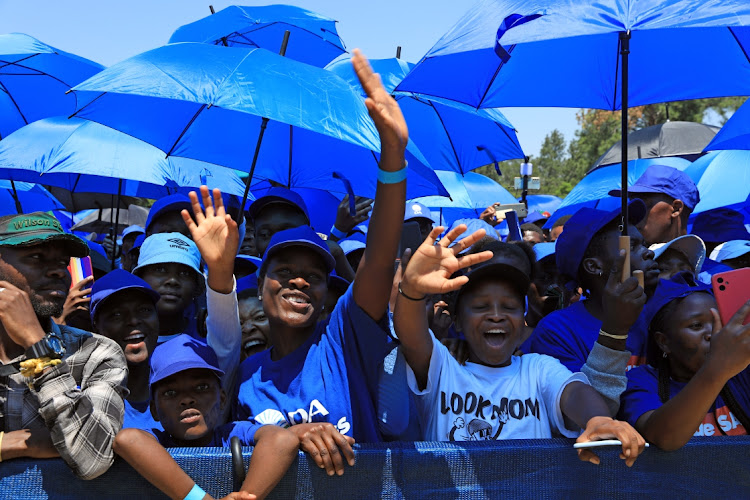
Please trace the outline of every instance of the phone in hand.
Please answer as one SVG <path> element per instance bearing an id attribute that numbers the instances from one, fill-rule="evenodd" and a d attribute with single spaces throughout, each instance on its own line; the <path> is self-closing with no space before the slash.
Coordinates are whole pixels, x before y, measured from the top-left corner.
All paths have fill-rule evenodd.
<path id="1" fill-rule="evenodd" d="M 723 325 L 727 324 L 735 313 L 750 299 L 750 268 L 742 268 L 716 274 L 712 276 L 712 286 L 717 304 L 718 311 Z M 743 320 L 743 325 L 750 323 L 750 315 Z"/>
<path id="2" fill-rule="evenodd" d="M 93 276 L 93 269 L 90 256 L 88 256 L 81 258 L 75 257 L 71 257 L 68 269 L 71 276 L 71 288 L 75 286 L 79 282 L 88 277 Z"/>
<path id="3" fill-rule="evenodd" d="M 408 248 L 412 249 L 412 255 L 423 242 L 420 230 L 419 223 L 415 221 L 409 221 L 404 223 L 403 222 L 402 230 L 397 257 L 400 259 L 404 251 Z"/>

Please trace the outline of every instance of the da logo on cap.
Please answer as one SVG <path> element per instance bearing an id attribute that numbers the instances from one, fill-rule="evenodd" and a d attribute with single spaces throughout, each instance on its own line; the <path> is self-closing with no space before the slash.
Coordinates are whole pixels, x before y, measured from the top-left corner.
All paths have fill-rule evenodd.
<path id="1" fill-rule="evenodd" d="M 422 215 L 422 209 L 420 205 L 416 204 L 412 205 L 412 210 L 415 215 Z"/>

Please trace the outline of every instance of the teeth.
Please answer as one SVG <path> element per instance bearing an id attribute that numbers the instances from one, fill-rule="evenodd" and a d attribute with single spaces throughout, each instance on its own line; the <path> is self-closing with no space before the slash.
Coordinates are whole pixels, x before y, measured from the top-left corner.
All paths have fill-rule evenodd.
<path id="1" fill-rule="evenodd" d="M 259 340 L 251 340 L 247 342 L 243 345 L 243 349 L 248 349 L 259 345 L 263 345 L 265 343 Z"/>
<path id="2" fill-rule="evenodd" d="M 502 334 L 506 333 L 504 330 L 500 329 L 494 329 L 484 332 L 487 334 Z"/>
<path id="3" fill-rule="evenodd" d="M 289 301 L 300 304 L 307 304 L 307 301 L 304 299 L 300 297 L 292 296 L 294 297 L 289 297 Z"/>

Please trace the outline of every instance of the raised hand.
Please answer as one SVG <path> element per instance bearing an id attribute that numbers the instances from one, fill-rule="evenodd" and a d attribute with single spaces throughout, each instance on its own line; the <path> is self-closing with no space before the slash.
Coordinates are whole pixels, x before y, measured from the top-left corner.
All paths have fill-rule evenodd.
<path id="1" fill-rule="evenodd" d="M 367 59 L 357 48 L 353 50 L 352 63 L 361 85 L 367 96 L 365 104 L 372 119 L 380 135 L 382 152 L 394 149 L 402 154 L 408 142 L 408 130 L 406 122 L 396 101 L 384 88 L 379 75 L 373 71 Z"/>
<path id="2" fill-rule="evenodd" d="M 720 368 L 721 372 L 725 374 L 727 379 L 733 377 L 747 368 L 750 363 L 750 324 L 746 325 L 742 324 L 750 312 L 750 300 L 735 313 L 726 325 L 722 327 L 720 316 L 716 309 L 711 309 L 714 320 L 707 363 L 711 363 Z"/>
<path id="3" fill-rule="evenodd" d="M 239 244 L 239 234 L 237 224 L 226 212 L 219 188 L 213 190 L 213 202 L 210 196 L 207 186 L 201 186 L 200 190 L 205 210 L 201 208 L 197 194 L 191 191 L 189 194 L 195 216 L 195 222 L 185 209 L 181 213 L 184 221 L 190 231 L 192 238 L 199 250 L 208 267 L 208 278 L 209 286 L 214 290 L 221 293 L 227 293 L 231 292 L 233 284 L 232 278 L 235 258 Z"/>
<path id="4" fill-rule="evenodd" d="M 334 226 L 344 233 L 348 233 L 357 225 L 365 221 L 369 217 L 369 213 L 372 209 L 373 199 L 361 197 L 356 197 L 355 209 L 356 213 L 352 216 L 349 209 L 349 195 L 346 195 L 340 203 L 337 209 L 337 214 Z"/>
<path id="5" fill-rule="evenodd" d="M 69 292 L 63 307 L 63 315 L 53 318 L 57 324 L 67 324 L 66 322 L 71 315 L 78 311 L 84 311 L 88 315 L 90 300 L 90 296 L 91 290 L 90 285 L 92 285 L 94 280 L 93 276 L 88 276 L 77 283 L 71 288 Z"/>
<path id="6" fill-rule="evenodd" d="M 630 328 L 635 322 L 641 313 L 648 297 L 639 285 L 637 279 L 632 276 L 620 283 L 621 271 L 625 263 L 625 251 L 621 250 L 616 262 L 612 267 L 603 293 L 602 306 L 604 314 L 602 328 L 606 333 L 621 335 L 627 335 Z"/>
<path id="7" fill-rule="evenodd" d="M 404 273 L 402 281 L 402 290 L 409 296 L 416 297 L 428 294 L 441 294 L 456 290 L 468 282 L 468 278 L 464 276 L 450 278 L 457 270 L 489 260 L 494 254 L 490 251 L 458 257 L 460 253 L 485 236 L 485 231 L 481 229 L 468 236 L 449 248 L 450 244 L 467 229 L 466 225 L 460 225 L 448 233 L 439 243 L 435 244 L 437 238 L 445 228 L 437 226 L 412 256 Z"/>

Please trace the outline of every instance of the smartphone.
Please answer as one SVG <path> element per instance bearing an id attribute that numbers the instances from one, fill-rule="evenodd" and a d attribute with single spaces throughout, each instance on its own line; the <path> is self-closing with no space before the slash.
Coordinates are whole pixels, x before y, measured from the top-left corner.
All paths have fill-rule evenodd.
<path id="1" fill-rule="evenodd" d="M 735 313 L 750 299 L 750 268 L 743 268 L 716 274 L 712 278 L 712 286 L 721 320 L 723 325 L 727 324 Z M 750 323 L 750 314 L 743 320 L 743 325 Z"/>
<path id="2" fill-rule="evenodd" d="M 84 279 L 93 275 L 93 270 L 90 257 L 88 256 L 81 258 L 75 257 L 71 257 L 68 269 L 71 276 L 71 288 Z"/>
<path id="3" fill-rule="evenodd" d="M 607 440 L 601 440 L 585 442 L 577 443 L 573 445 L 574 449 L 592 448 L 596 447 L 613 446 L 622 446 L 622 441 L 613 439 L 609 439 Z M 649 448 L 649 443 L 646 443 L 644 447 Z"/>
<path id="4" fill-rule="evenodd" d="M 410 221 L 403 223 L 401 237 L 397 256 L 400 258 L 405 250 L 408 248 L 412 249 L 412 255 L 422 243 L 422 239 L 420 230 L 419 223 L 415 221 Z"/>
<path id="5" fill-rule="evenodd" d="M 528 209 L 524 203 L 506 204 L 495 203 L 493 206 L 494 210 L 495 208 L 496 216 L 510 211 L 514 211 L 520 219 L 527 217 L 528 213 Z"/>

